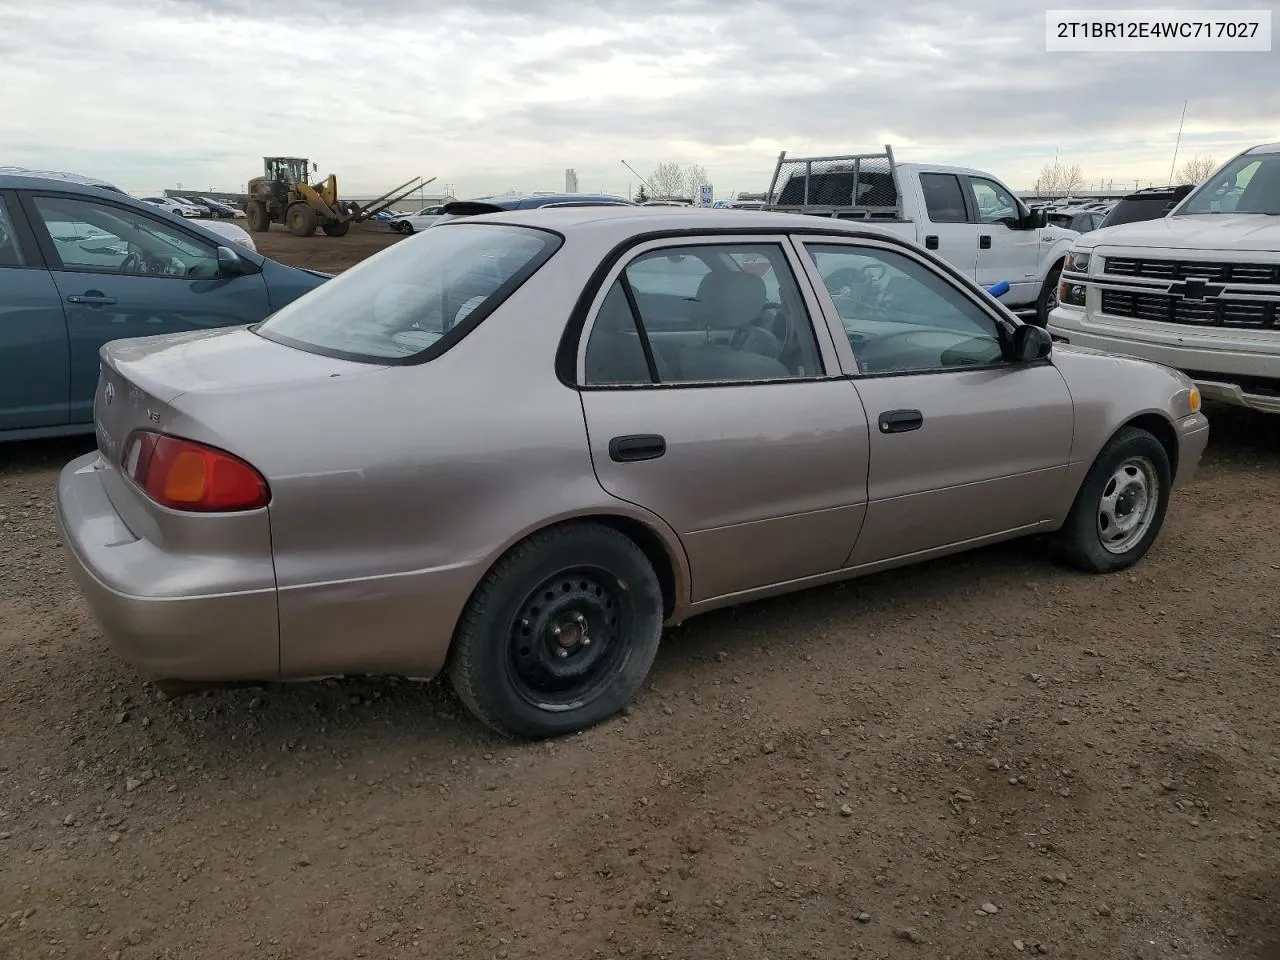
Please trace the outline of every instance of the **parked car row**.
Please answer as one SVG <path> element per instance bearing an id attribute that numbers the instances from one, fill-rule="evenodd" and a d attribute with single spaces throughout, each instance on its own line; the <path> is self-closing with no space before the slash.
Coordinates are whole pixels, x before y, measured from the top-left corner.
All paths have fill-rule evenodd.
<path id="1" fill-rule="evenodd" d="M 236 206 L 206 197 L 197 198 L 161 196 L 140 197 L 144 202 L 187 218 L 232 219 L 246 218 L 246 213 Z"/>

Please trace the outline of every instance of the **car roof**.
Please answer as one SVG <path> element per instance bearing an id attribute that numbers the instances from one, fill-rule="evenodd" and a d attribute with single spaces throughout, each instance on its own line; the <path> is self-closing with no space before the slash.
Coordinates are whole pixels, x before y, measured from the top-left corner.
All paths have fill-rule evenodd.
<path id="1" fill-rule="evenodd" d="M 587 193 L 528 193 L 484 196 L 471 198 L 461 203 L 473 202 L 490 204 L 506 209 L 512 209 L 521 204 L 532 201 L 547 205 L 554 204 L 592 201 L 597 202 L 629 205 L 633 202 L 625 198 L 611 195 Z"/>
<path id="2" fill-rule="evenodd" d="M 0 182 L 9 178 L 23 178 L 44 181 L 54 180 L 63 183 L 101 188 L 119 194 L 125 192 L 109 182 L 96 178 L 65 171 L 36 170 L 15 166 L 0 166 Z"/>
<path id="3" fill-rule="evenodd" d="M 549 207 L 488 213 L 438 223 L 434 230 L 486 223 L 546 228 L 564 234 L 594 234 L 610 242 L 620 242 L 631 236 L 650 233 L 701 231 L 741 233 L 745 230 L 755 230 L 762 233 L 819 232 L 848 235 L 871 234 L 902 240 L 899 234 L 873 222 L 844 220 L 810 215 L 736 209 L 651 207 L 641 206 L 600 206 Z"/>
<path id="4" fill-rule="evenodd" d="M 1280 141 L 1275 142 L 1260 144 L 1245 152 L 1249 154 L 1267 154 L 1280 153 Z"/>

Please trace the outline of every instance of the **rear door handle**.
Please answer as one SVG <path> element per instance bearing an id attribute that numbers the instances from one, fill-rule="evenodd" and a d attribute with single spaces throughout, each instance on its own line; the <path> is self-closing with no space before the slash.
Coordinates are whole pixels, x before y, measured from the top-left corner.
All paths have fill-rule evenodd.
<path id="1" fill-rule="evenodd" d="M 664 437 L 657 435 L 631 435 L 615 437 L 609 441 L 609 457 L 616 462 L 629 462 L 650 460 L 662 457 L 666 451 L 666 443 Z"/>
<path id="2" fill-rule="evenodd" d="M 66 298 L 68 303 L 95 306 L 115 305 L 118 301 L 114 298 L 108 297 L 96 291 L 90 291 L 83 295 L 71 295 Z"/>
<path id="3" fill-rule="evenodd" d="M 990 235 L 979 235 L 979 245 L 980 249 L 990 249 L 992 244 L 992 239 Z"/>
<path id="4" fill-rule="evenodd" d="M 879 416 L 879 428 L 882 433 L 899 433 L 913 431 L 921 428 L 923 424 L 923 416 L 921 410 L 909 409 L 885 411 Z"/>

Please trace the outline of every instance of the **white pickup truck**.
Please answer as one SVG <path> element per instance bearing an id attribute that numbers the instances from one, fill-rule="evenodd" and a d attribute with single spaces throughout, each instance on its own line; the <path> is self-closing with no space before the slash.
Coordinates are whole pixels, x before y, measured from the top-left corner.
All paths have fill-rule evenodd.
<path id="1" fill-rule="evenodd" d="M 1014 310 L 1034 310 L 1041 326 L 1055 305 L 1059 276 L 1066 253 L 1080 233 L 1049 224 L 1044 209 L 1029 209 L 998 178 L 979 170 L 950 166 L 895 162 L 890 145 L 882 153 L 798 158 L 780 154 L 766 199 L 766 209 L 866 221 L 914 240 L 984 287 L 1006 280 L 1011 289 L 999 299 Z"/>
<path id="2" fill-rule="evenodd" d="M 1052 311 L 1048 329 L 1055 339 L 1075 345 L 1156 361 L 1183 371 L 1197 383 L 1203 397 L 1280 414 L 1280 142 L 1254 146 L 1228 161 L 1160 219 L 1107 227 L 1081 236 L 1071 251 L 1060 289 L 1061 304 Z"/>

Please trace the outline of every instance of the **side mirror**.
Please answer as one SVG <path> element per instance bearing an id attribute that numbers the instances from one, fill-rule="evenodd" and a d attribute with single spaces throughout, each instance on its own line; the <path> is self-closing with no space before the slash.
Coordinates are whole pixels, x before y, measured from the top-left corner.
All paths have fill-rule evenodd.
<path id="1" fill-rule="evenodd" d="M 1015 361 L 1023 363 L 1031 363 L 1046 359 L 1050 354 L 1053 344 L 1052 338 L 1046 329 L 1031 324 L 1021 324 L 1015 331 L 1013 339 L 1013 352 Z"/>
<path id="2" fill-rule="evenodd" d="M 232 277 L 242 275 L 246 272 L 244 263 L 239 256 L 231 247 L 219 245 L 216 252 L 220 277 Z"/>
<path id="3" fill-rule="evenodd" d="M 1039 229 L 1048 226 L 1048 211 L 1043 207 L 1034 207 L 1029 210 L 1026 220 L 1028 229 Z"/>

